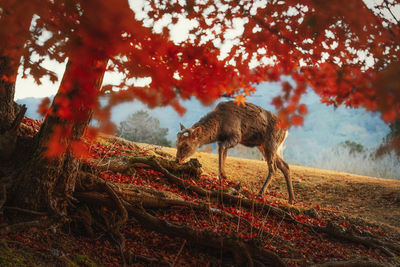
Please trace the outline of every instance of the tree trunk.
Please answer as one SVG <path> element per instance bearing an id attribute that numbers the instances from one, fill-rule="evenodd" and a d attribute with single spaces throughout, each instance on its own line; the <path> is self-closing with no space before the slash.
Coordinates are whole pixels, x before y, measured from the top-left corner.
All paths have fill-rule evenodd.
<path id="1" fill-rule="evenodd" d="M 15 78 L 17 74 L 17 69 L 14 69 L 12 64 L 10 64 L 11 59 L 8 57 L 0 55 L 0 166 L 8 164 L 6 162 L 10 159 L 15 150 L 17 138 L 16 136 L 17 134 L 19 124 L 13 126 L 13 123 L 19 111 L 19 106 L 14 102 L 15 84 Z M 18 123 L 21 121 L 17 121 L 14 123 Z"/>
<path id="2" fill-rule="evenodd" d="M 14 102 L 15 86 L 15 82 L 17 77 L 19 64 L 21 57 L 23 53 L 24 45 L 29 37 L 31 21 L 37 5 L 34 1 L 28 1 L 8 0 L 1 3 L 0 30 L 0 138 L 4 137 L 4 140 L 14 133 L 8 133 L 21 107 Z M 3 155 L 9 155 L 8 151 L 12 151 L 16 148 L 4 141 L 0 145 L 0 157 L 2 159 L 9 159 Z M 25 15 L 21 17 L 15 15 L 19 10 L 23 10 Z"/>
<path id="3" fill-rule="evenodd" d="M 34 152 L 26 167 L 21 170 L 18 176 L 19 180 L 15 185 L 12 191 L 12 201 L 14 205 L 39 211 L 46 211 L 64 217 L 67 213 L 66 209 L 74 191 L 76 180 L 80 167 L 79 160 L 75 158 L 72 152 L 74 142 L 80 140 L 92 116 L 92 106 L 83 100 L 84 95 L 87 102 L 87 98 L 90 93 L 90 101 L 97 97 L 103 78 L 107 61 L 93 57 L 89 60 L 82 60 L 82 51 L 78 51 L 75 55 L 70 57 L 58 92 L 54 99 L 50 110 L 36 138 Z M 63 148 L 55 153 L 54 157 L 49 157 L 49 152 L 56 150 L 57 146 Z M 85 55 L 90 58 L 90 53 Z M 70 112 L 66 116 L 64 112 Z M 56 144 L 56 148 L 51 146 Z"/>
<path id="4" fill-rule="evenodd" d="M 0 55 L 0 134 L 2 134 L 9 129 L 11 125 L 15 118 L 15 114 L 18 112 L 18 105 L 14 102 L 15 86 L 15 80 L 17 73 L 17 69 L 13 69 L 10 65 L 10 58 Z"/>

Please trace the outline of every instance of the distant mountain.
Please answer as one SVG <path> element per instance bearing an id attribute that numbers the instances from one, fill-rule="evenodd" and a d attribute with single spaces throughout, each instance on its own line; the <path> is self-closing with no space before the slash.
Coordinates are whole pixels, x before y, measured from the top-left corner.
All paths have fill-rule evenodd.
<path id="1" fill-rule="evenodd" d="M 41 115 L 37 113 L 38 107 L 42 101 L 43 98 L 39 98 L 30 97 L 26 98 L 25 98 L 17 100 L 15 101 L 19 104 L 24 104 L 27 106 L 27 110 L 25 114 L 25 116 L 30 118 L 37 119 L 42 119 L 42 117 Z"/>
<path id="2" fill-rule="evenodd" d="M 341 107 L 336 109 L 327 106 L 319 102 L 319 97 L 312 92 L 308 92 L 302 99 L 302 102 L 307 104 L 309 112 L 305 120 L 303 127 L 293 128 L 289 130 L 289 135 L 287 139 L 284 154 L 285 159 L 290 163 L 310 166 L 323 152 L 328 150 L 340 143 L 349 140 L 359 143 L 368 148 L 377 147 L 389 131 L 389 127 L 381 120 L 379 114 L 375 114 L 367 112 L 363 109 L 352 109 Z M 168 138 L 175 143 L 180 121 L 188 128 L 218 104 L 216 103 L 210 106 L 204 106 L 198 101 L 193 99 L 182 103 L 187 109 L 186 114 L 181 117 L 170 107 L 162 107 L 148 110 L 147 106 L 137 101 L 121 104 L 113 108 L 111 118 L 112 121 L 117 125 L 128 117 L 128 115 L 142 109 L 147 110 L 150 115 L 159 119 L 162 127 L 169 128 Z M 270 103 L 272 98 L 278 94 L 280 90 L 280 84 L 265 83 L 258 86 L 257 90 L 254 95 L 247 98 L 248 101 L 258 105 L 268 110 L 275 111 L 274 107 Z M 36 113 L 37 107 L 41 100 L 37 98 L 24 98 L 16 102 L 26 104 L 28 108 L 27 116 L 37 119 L 41 117 Z M 226 101 L 226 99 L 221 99 L 221 101 Z"/>

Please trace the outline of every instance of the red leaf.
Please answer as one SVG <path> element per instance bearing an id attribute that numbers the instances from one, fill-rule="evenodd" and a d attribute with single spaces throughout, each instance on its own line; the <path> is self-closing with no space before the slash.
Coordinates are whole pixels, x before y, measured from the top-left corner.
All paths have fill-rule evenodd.
<path id="1" fill-rule="evenodd" d="M 50 98 L 46 97 L 47 98 L 44 98 L 38 108 L 37 112 L 44 117 L 46 116 L 49 111 L 50 107 Z"/>
<path id="2" fill-rule="evenodd" d="M 386 111 L 382 114 L 382 118 L 385 122 L 390 123 L 388 122 L 393 122 L 396 118 L 396 110 L 392 109 L 394 110 L 388 110 Z"/>
<path id="3" fill-rule="evenodd" d="M 302 116 L 297 115 L 293 115 L 291 119 L 291 123 L 292 121 L 293 125 L 298 126 L 303 125 L 304 119 Z"/>
<path id="4" fill-rule="evenodd" d="M 239 105 L 245 106 L 245 103 L 246 97 L 242 95 L 237 95 L 235 98 L 234 102 L 239 106 L 241 106 Z"/>
<path id="5" fill-rule="evenodd" d="M 299 114 L 304 115 L 306 115 L 308 112 L 307 106 L 305 104 L 301 104 L 300 106 L 299 104 L 298 110 Z"/>
<path id="6" fill-rule="evenodd" d="M 89 158 L 89 154 L 87 145 L 84 142 L 80 141 L 75 141 L 71 142 L 71 149 L 73 154 L 78 158 L 83 159 L 87 159 Z"/>
<path id="7" fill-rule="evenodd" d="M 63 137 L 64 137 L 66 132 L 65 131 L 61 126 L 58 126 L 54 127 L 53 132 L 50 137 L 50 138 L 47 142 L 47 148 L 45 152 L 45 156 L 50 158 L 59 156 L 59 155 L 63 154 L 66 150 L 67 146 L 61 142 Z"/>
<path id="8" fill-rule="evenodd" d="M 275 97 L 274 97 L 272 101 L 272 103 L 278 110 L 281 106 L 282 108 L 283 103 L 282 98 L 279 96 Z"/>

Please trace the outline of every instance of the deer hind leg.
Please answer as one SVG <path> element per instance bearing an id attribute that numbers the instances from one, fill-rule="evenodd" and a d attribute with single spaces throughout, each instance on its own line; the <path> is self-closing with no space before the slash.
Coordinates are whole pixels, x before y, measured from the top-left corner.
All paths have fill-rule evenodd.
<path id="1" fill-rule="evenodd" d="M 270 184 L 272 180 L 272 175 L 274 171 L 272 165 L 272 163 L 271 162 L 267 162 L 268 164 L 268 174 L 266 179 L 263 185 L 258 194 L 259 194 L 260 197 L 264 192 L 265 188 L 269 188 L 268 187 Z"/>
<path id="2" fill-rule="evenodd" d="M 263 145 L 258 147 L 259 149 L 262 153 L 266 162 L 267 162 L 268 166 L 268 174 L 266 179 L 262 187 L 259 192 L 259 196 L 261 196 L 264 192 L 265 188 L 268 188 L 272 180 L 272 175 L 276 168 L 274 163 L 273 165 L 273 161 L 271 155 L 266 151 L 264 146 Z"/>
<path id="3" fill-rule="evenodd" d="M 286 181 L 289 197 L 289 203 L 292 204 L 295 200 L 292 182 L 290 175 L 289 165 L 278 155 L 276 157 L 276 164 L 279 169 L 280 169 L 284 176 Z"/>

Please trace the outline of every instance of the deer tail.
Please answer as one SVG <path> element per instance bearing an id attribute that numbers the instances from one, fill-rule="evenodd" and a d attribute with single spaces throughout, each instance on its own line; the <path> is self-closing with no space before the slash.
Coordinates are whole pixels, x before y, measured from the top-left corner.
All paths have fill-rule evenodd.
<path id="1" fill-rule="evenodd" d="M 283 157 L 283 151 L 285 148 L 284 142 L 286 139 L 288 135 L 288 130 L 286 130 L 284 136 L 281 141 L 277 149 L 277 153 L 282 159 Z"/>

